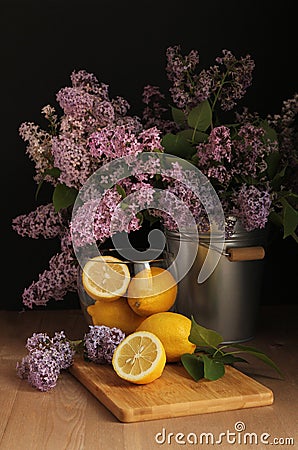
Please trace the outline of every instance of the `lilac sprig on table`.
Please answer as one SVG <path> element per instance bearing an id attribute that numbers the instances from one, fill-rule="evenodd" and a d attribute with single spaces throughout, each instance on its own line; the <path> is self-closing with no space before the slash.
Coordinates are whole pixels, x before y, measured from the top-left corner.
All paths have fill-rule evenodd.
<path id="1" fill-rule="evenodd" d="M 46 333 L 35 333 L 27 340 L 26 347 L 29 353 L 19 362 L 17 362 L 16 370 L 19 377 L 28 381 L 31 386 L 41 391 L 48 391 L 56 386 L 61 371 L 69 368 L 73 363 L 75 354 L 83 351 L 86 360 L 99 364 L 111 364 L 114 351 L 117 346 L 125 337 L 125 334 L 119 329 L 115 327 L 111 328 L 103 326 L 89 326 L 89 331 L 85 334 L 83 339 L 74 341 L 68 339 L 63 331 L 56 332 L 52 338 Z"/>
<path id="2" fill-rule="evenodd" d="M 34 333 L 27 341 L 26 347 L 29 354 L 22 358 L 21 362 L 17 362 L 17 374 L 23 379 L 27 379 L 28 383 L 37 389 L 43 391 L 47 391 L 53 388 L 56 384 L 59 376 L 62 369 L 66 369 L 72 364 L 75 351 L 71 344 L 66 338 L 65 334 L 62 330 L 61 332 L 56 332 L 52 338 L 47 333 Z"/>

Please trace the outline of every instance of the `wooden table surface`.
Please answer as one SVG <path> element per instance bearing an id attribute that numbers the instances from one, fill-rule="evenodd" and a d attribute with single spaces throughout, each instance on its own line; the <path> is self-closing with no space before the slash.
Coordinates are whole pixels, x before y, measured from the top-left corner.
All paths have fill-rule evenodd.
<path id="1" fill-rule="evenodd" d="M 266 307 L 262 308 L 255 339 L 246 344 L 260 348 L 277 363 L 284 373 L 284 379 L 280 378 L 270 367 L 252 358 L 249 365 L 238 365 L 239 369 L 271 389 L 275 398 L 273 405 L 232 411 L 206 414 L 163 420 L 133 423 L 121 423 L 66 370 L 61 374 L 56 387 L 48 392 L 44 393 L 32 388 L 27 382 L 18 378 L 15 370 L 16 364 L 27 352 L 25 348 L 26 339 L 36 332 L 45 332 L 52 334 L 56 331 L 64 330 L 70 339 L 80 339 L 88 328 L 80 310 L 52 310 L 17 312 L 13 311 L 0 311 L 0 334 L 1 338 L 0 359 L 0 450 L 60 450 L 64 449 L 75 450 L 138 450 L 191 448 L 248 449 L 268 449 L 268 444 L 277 448 L 298 448 L 298 391 L 297 387 L 298 381 L 298 329 L 297 325 L 298 309 L 295 305 Z M 211 446 L 211 434 L 209 444 L 200 444 L 199 440 L 203 433 L 212 433 L 215 443 Z M 246 444 L 242 443 L 245 431 L 250 434 Z M 235 427 L 246 426 L 244 432 L 235 432 Z M 220 441 L 220 433 L 225 433 Z"/>

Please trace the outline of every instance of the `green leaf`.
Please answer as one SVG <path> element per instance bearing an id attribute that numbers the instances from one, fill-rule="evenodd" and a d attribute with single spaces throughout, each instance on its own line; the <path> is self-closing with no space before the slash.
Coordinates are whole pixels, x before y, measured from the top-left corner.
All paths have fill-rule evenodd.
<path id="1" fill-rule="evenodd" d="M 222 355 L 218 354 L 218 355 L 214 357 L 214 360 L 221 362 L 228 365 L 232 364 L 236 362 L 241 362 L 248 363 L 248 361 L 240 357 L 235 356 L 231 354 L 226 354 Z"/>
<path id="2" fill-rule="evenodd" d="M 161 142 L 163 147 L 165 148 L 165 152 L 169 154 L 177 156 L 183 159 L 188 159 L 192 157 L 196 150 L 191 144 L 187 138 L 183 134 L 177 133 L 176 135 L 169 133 L 163 137 Z"/>
<path id="3" fill-rule="evenodd" d="M 212 355 L 217 351 L 217 349 L 209 347 L 197 346 L 195 350 L 196 353 L 200 352 L 202 353 L 206 353 Z"/>
<path id="4" fill-rule="evenodd" d="M 223 363 L 214 359 L 213 359 L 206 355 L 201 355 L 201 359 L 203 360 L 204 366 L 204 377 L 209 380 L 213 381 L 218 379 L 222 377 L 225 373 L 225 368 Z"/>
<path id="5" fill-rule="evenodd" d="M 35 201 L 37 198 L 44 181 L 46 175 L 50 175 L 55 178 L 59 178 L 61 172 L 59 168 L 53 167 L 54 168 L 46 169 L 42 174 L 42 179 L 39 183 L 37 188 L 35 196 Z"/>
<path id="6" fill-rule="evenodd" d="M 278 213 L 275 211 L 271 211 L 268 218 L 274 225 L 280 228 L 281 227 L 283 227 L 283 220 L 282 215 Z"/>
<path id="7" fill-rule="evenodd" d="M 253 347 L 241 345 L 242 344 L 233 344 L 233 347 L 237 348 L 242 351 L 248 354 L 250 354 L 261 360 L 268 365 L 273 368 L 281 375 L 282 375 L 282 373 L 276 364 L 263 352 Z"/>
<path id="8" fill-rule="evenodd" d="M 140 226 L 141 224 L 142 226 L 144 219 L 144 217 L 142 213 L 140 212 L 139 211 L 136 215 L 137 219 L 138 218 Z"/>
<path id="9" fill-rule="evenodd" d="M 53 193 L 53 204 L 56 211 L 57 212 L 62 209 L 70 206 L 74 204 L 77 195 L 77 191 L 75 188 L 71 188 L 67 186 L 64 184 L 58 184 L 55 188 L 54 192 Z"/>
<path id="10" fill-rule="evenodd" d="M 206 131 L 208 129 L 212 122 L 212 111 L 209 103 L 207 99 L 191 110 L 188 116 L 188 125 L 196 130 L 202 131 Z"/>
<path id="11" fill-rule="evenodd" d="M 124 189 L 118 184 L 116 184 L 116 189 L 119 194 L 120 194 L 123 199 L 126 198 L 126 193 Z"/>
<path id="12" fill-rule="evenodd" d="M 267 171 L 269 180 L 272 180 L 277 173 L 278 168 L 279 164 L 281 158 L 279 153 L 277 152 L 272 152 L 266 159 L 267 167 Z"/>
<path id="13" fill-rule="evenodd" d="M 150 228 L 152 225 L 160 220 L 158 217 L 151 215 L 149 211 L 147 210 L 143 210 L 142 214 L 144 218 L 145 221 L 146 219 L 149 223 Z"/>
<path id="14" fill-rule="evenodd" d="M 283 207 L 283 216 L 284 238 L 294 234 L 298 226 L 298 211 L 294 209 L 294 208 L 285 198 L 281 199 L 281 200 Z"/>
<path id="15" fill-rule="evenodd" d="M 207 141 L 209 136 L 207 133 L 203 133 L 203 132 L 192 129 L 187 129 L 179 132 L 177 134 L 182 137 L 186 140 L 193 145 L 199 144 L 199 143 Z"/>
<path id="16" fill-rule="evenodd" d="M 184 125 L 186 122 L 186 117 L 183 111 L 177 108 L 173 107 L 171 107 L 171 111 L 174 122 L 178 124 L 179 125 Z"/>
<path id="17" fill-rule="evenodd" d="M 271 127 L 269 125 L 267 120 L 263 120 L 260 124 L 260 126 L 264 129 L 265 133 L 264 137 L 265 143 L 268 139 L 269 140 L 273 142 L 277 141 L 278 138 L 277 135 L 276 131 Z"/>
<path id="18" fill-rule="evenodd" d="M 191 316 L 191 328 L 189 337 L 189 341 L 193 343 L 197 346 L 207 346 L 216 347 L 223 341 L 223 337 L 220 334 L 213 330 L 205 328 L 197 323 L 196 322 L 193 316 Z"/>
<path id="19" fill-rule="evenodd" d="M 39 182 L 35 195 L 35 200 L 37 200 L 39 193 L 44 182 L 44 179 L 43 179 Z"/>
<path id="20" fill-rule="evenodd" d="M 183 354 L 181 357 L 181 361 L 184 367 L 191 377 L 196 381 L 200 380 L 200 379 L 204 378 L 204 365 L 202 361 L 197 357 L 193 354 Z"/>
<path id="21" fill-rule="evenodd" d="M 282 182 L 286 172 L 287 167 L 285 166 L 280 171 L 276 173 L 271 181 L 271 183 L 273 190 L 278 191 L 279 188 Z"/>

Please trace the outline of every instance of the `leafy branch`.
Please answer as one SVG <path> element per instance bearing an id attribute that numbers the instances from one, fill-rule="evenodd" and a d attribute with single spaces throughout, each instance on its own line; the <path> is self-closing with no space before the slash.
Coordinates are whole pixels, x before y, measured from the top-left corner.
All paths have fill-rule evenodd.
<path id="1" fill-rule="evenodd" d="M 235 343 L 232 347 L 236 349 L 230 352 L 226 349 L 231 349 L 231 345 L 224 345 L 222 336 L 214 330 L 208 329 L 198 324 L 192 316 L 191 319 L 191 328 L 188 340 L 196 345 L 196 351 L 192 354 L 188 353 L 181 355 L 181 361 L 185 369 L 194 380 L 197 381 L 203 378 L 213 381 L 222 377 L 225 373 L 225 365 L 232 365 L 237 362 L 244 362 L 249 362 L 238 354 L 250 354 L 262 361 L 274 369 L 282 376 L 282 373 L 276 364 L 263 352 L 253 347 L 243 345 Z"/>

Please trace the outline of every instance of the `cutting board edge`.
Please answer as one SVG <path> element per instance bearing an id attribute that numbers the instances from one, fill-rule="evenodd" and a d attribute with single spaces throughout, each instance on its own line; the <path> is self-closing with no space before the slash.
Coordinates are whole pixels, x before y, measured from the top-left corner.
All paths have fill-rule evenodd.
<path id="1" fill-rule="evenodd" d="M 111 408 L 108 408 L 117 418 L 120 421 L 124 423 L 131 423 L 136 422 L 156 420 L 176 418 L 183 417 L 188 417 L 196 415 L 216 413 L 219 412 L 226 412 L 244 409 L 257 408 L 263 406 L 268 406 L 272 405 L 273 401 L 273 396 L 269 397 L 268 399 L 264 399 L 262 403 L 255 404 L 254 402 L 245 402 L 245 406 L 239 405 L 230 405 L 228 410 L 222 401 L 222 404 L 218 404 L 214 407 L 209 409 L 202 408 L 196 409 L 193 403 L 192 408 L 193 412 L 186 411 L 184 412 L 175 411 L 172 415 L 169 411 L 162 413 L 158 412 L 159 406 L 156 407 L 156 412 L 149 415 L 145 415 L 142 413 L 138 413 L 137 409 L 130 408 L 131 410 L 119 407 L 114 413 Z"/>

